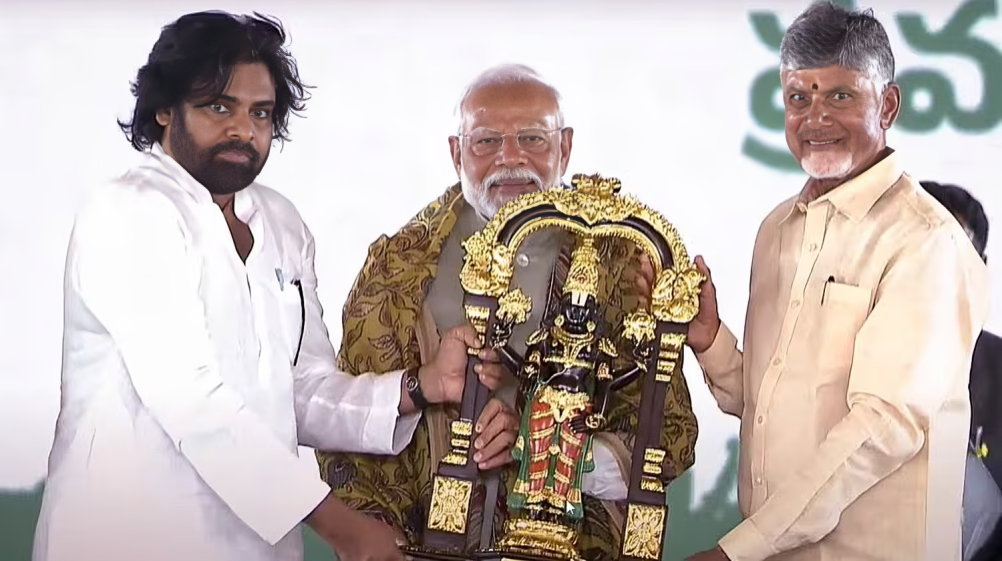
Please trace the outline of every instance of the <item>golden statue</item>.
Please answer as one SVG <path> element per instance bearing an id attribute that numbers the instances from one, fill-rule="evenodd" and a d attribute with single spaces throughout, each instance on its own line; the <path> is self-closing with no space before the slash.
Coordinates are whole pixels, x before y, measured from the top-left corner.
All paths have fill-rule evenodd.
<path id="1" fill-rule="evenodd" d="M 627 518 L 620 560 L 660 560 L 667 510 L 661 474 L 665 451 L 658 447 L 668 381 L 679 371 L 687 326 L 697 313 L 701 274 L 694 268 L 674 228 L 658 214 L 634 199 L 620 195 L 618 180 L 575 175 L 573 190 L 556 190 L 524 195 L 504 206 L 482 230 L 465 241 L 465 265 L 461 274 L 468 317 L 485 344 L 492 346 L 519 377 L 525 401 L 519 435 L 512 451 L 518 467 L 513 489 L 507 497 L 509 516 L 500 535 L 494 540 L 493 500 L 486 498 L 482 528 L 470 528 L 469 515 L 480 475 L 470 457 L 471 419 L 478 418 L 488 396 L 479 383 L 470 361 L 460 420 L 452 423 L 452 450 L 443 460 L 434 479 L 434 492 L 427 522 L 426 546 L 407 550 L 415 559 L 579 560 L 575 534 L 584 514 L 581 493 L 582 475 L 594 468 L 591 452 L 592 434 L 605 429 L 610 395 L 632 383 L 644 383 L 628 496 Z M 513 253 L 530 233 L 546 227 L 564 228 L 576 239 L 558 308 L 527 338 L 525 356 L 517 356 L 508 342 L 515 324 L 524 322 L 532 304 L 519 288 L 510 288 Z M 606 326 L 598 299 L 601 270 L 596 242 L 599 237 L 622 237 L 636 244 L 649 257 L 655 277 L 648 309 L 641 307 L 628 314 L 621 326 Z M 479 532 L 482 548 L 472 556 L 463 551 L 467 533 Z M 620 357 L 614 341 L 617 336 L 628 343 L 629 356 Z"/>

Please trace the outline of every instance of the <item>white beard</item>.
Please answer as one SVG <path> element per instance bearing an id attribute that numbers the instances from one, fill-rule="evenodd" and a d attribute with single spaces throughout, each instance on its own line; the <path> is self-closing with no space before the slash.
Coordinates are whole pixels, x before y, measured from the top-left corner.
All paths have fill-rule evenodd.
<path id="1" fill-rule="evenodd" d="M 801 160 L 801 166 L 808 175 L 816 179 L 833 179 L 846 176 L 852 170 L 852 154 L 847 152 L 834 153 L 830 154 L 813 152 Z"/>
<path id="2" fill-rule="evenodd" d="M 488 195 L 488 190 L 483 188 L 475 183 L 469 177 L 464 166 L 462 166 L 460 174 L 462 189 L 465 200 L 483 217 L 489 219 L 493 218 L 500 208 L 498 201 L 492 200 Z"/>
<path id="3" fill-rule="evenodd" d="M 467 175 L 465 166 L 461 166 L 460 173 L 461 184 L 465 200 L 483 217 L 489 219 L 493 218 L 504 204 L 508 202 L 495 195 L 493 196 L 490 188 L 486 187 L 482 184 L 477 184 Z M 542 179 L 528 171 L 536 179 Z M 488 179 L 494 175 L 499 175 L 495 173 L 484 179 Z M 544 186 L 543 190 L 553 188 Z"/>

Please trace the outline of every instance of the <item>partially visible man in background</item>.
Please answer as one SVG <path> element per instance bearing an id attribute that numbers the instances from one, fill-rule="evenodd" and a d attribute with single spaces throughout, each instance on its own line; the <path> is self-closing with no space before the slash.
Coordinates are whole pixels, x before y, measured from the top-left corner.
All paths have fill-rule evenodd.
<path id="1" fill-rule="evenodd" d="M 297 445 L 393 455 L 406 446 L 421 415 L 403 385 L 423 387 L 428 402 L 458 401 L 464 384 L 467 346 L 480 347 L 472 329 L 451 331 L 420 369 L 354 377 L 337 371 L 316 291 L 313 238 L 292 204 L 277 192 L 253 182 L 266 163 L 273 140 L 287 140 L 289 115 L 303 109 L 306 96 L 280 23 L 268 18 L 206 12 L 187 15 L 165 27 L 134 83 L 135 110 L 123 129 L 134 147 L 146 154 L 141 164 L 91 197 L 77 217 L 69 245 L 65 274 L 62 397 L 33 553 L 35 561 L 302 561 L 300 522 L 307 521 L 344 561 L 401 561 L 392 529 L 347 507 L 297 454 Z"/>
<path id="2" fill-rule="evenodd" d="M 998 523 L 1002 515 L 1002 492 L 999 487 L 1002 480 L 1002 375 L 1002 338 L 983 329 L 975 345 L 969 383 L 971 407 L 970 443 L 964 493 L 964 560 L 995 561 L 1002 559 L 1002 526 Z M 989 229 L 989 221 L 981 203 L 962 187 L 923 180 L 920 184 L 956 217 L 981 257 L 987 263 L 986 251 Z"/>
<path id="3" fill-rule="evenodd" d="M 954 218 L 904 171 L 898 155 L 887 144 L 887 132 L 898 116 L 902 95 L 894 80 L 894 58 L 886 32 L 870 11 L 848 11 L 834 4 L 818 2 L 806 10 L 788 28 L 781 44 L 780 75 L 785 108 L 785 133 L 790 151 L 809 177 L 799 194 L 780 204 L 762 223 L 754 247 L 742 353 L 733 334 L 720 322 L 712 279 L 703 284 L 698 317 L 690 325 L 688 342 L 701 363 L 709 386 L 722 411 L 741 417 L 739 504 L 745 520 L 720 540 L 718 548 L 696 555 L 693 560 L 765 561 L 958 561 L 961 557 L 961 526 L 965 453 L 970 411 L 968 379 L 974 343 L 988 314 L 988 271 Z M 702 257 L 696 264 L 711 279 Z"/>
<path id="4" fill-rule="evenodd" d="M 521 65 L 504 65 L 487 70 L 470 84 L 459 102 L 460 125 L 456 135 L 449 138 L 452 159 L 459 181 L 394 235 L 374 241 L 345 306 L 339 366 L 350 373 L 405 368 L 436 352 L 441 334 L 467 322 L 459 276 L 463 263 L 462 241 L 483 227 L 506 203 L 525 193 L 561 188 L 572 149 L 573 130 L 565 125 L 558 92 L 534 71 Z M 431 496 L 432 473 L 449 448 L 448 423 L 458 417 L 458 410 L 434 406 L 426 411 L 409 448 L 396 458 L 338 454 L 319 454 L 322 475 L 349 505 L 390 522 L 412 542 L 419 542 Z M 593 451 L 596 468 L 583 477 L 585 519 L 580 548 L 587 560 L 617 559 L 623 525 L 633 432 L 640 396 L 638 383 L 615 394 L 608 430 L 597 433 Z M 572 240 L 559 231 L 545 229 L 528 237 L 516 252 L 513 285 L 521 287 L 534 303 L 528 320 L 515 328 L 511 341 L 517 352 L 524 353 L 526 337 L 538 327 L 549 305 L 557 303 L 567 270 Z M 602 244 L 603 275 L 598 300 L 608 303 L 605 312 L 612 325 L 619 325 L 623 316 L 649 290 L 642 275 L 639 253 L 625 243 Z M 513 385 L 509 385 L 490 402 L 475 427 L 476 462 L 483 471 L 509 464 L 518 426 Z M 666 479 L 671 481 L 693 464 L 696 426 L 684 377 L 674 375 L 665 405 L 666 422 L 662 434 Z M 503 492 L 498 501 L 499 517 L 505 508 Z M 497 360 L 489 352 L 483 358 Z"/>

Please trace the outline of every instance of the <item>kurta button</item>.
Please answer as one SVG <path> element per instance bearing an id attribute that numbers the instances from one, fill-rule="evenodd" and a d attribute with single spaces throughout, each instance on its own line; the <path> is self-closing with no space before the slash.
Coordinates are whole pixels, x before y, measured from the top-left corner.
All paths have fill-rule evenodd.
<path id="1" fill-rule="evenodd" d="M 818 247 L 816 243 L 811 243 L 809 247 L 809 251 L 811 252 L 815 252 L 816 251 Z"/>
<path id="2" fill-rule="evenodd" d="M 772 363 L 774 366 L 778 366 L 782 363 L 782 359 L 778 357 L 774 359 Z"/>
<path id="3" fill-rule="evenodd" d="M 791 304 L 793 308 L 796 308 L 800 306 L 801 302 L 799 299 L 794 299 Z"/>
<path id="4" fill-rule="evenodd" d="M 764 416 L 762 416 L 760 415 L 757 419 L 758 424 L 763 424 L 764 422 Z"/>

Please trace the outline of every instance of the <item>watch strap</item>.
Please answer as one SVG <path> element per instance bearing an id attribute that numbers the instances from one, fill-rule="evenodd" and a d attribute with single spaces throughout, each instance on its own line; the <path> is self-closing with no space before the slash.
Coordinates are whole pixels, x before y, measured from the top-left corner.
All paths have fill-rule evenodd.
<path id="1" fill-rule="evenodd" d="M 420 385 L 420 381 L 418 377 L 418 367 L 407 369 L 404 374 L 405 387 L 412 402 L 417 409 L 422 410 L 426 408 L 429 404 L 422 391 Z"/>

